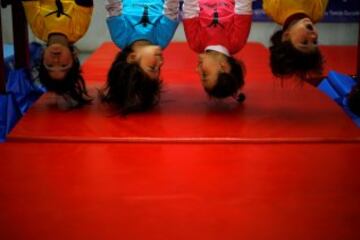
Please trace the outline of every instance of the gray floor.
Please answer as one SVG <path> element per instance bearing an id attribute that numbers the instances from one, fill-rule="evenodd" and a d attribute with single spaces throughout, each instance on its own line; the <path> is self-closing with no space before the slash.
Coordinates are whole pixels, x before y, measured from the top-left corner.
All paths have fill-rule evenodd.
<path id="1" fill-rule="evenodd" d="M 91 52 L 81 52 L 79 55 L 80 62 L 83 64 L 86 59 L 93 53 Z"/>

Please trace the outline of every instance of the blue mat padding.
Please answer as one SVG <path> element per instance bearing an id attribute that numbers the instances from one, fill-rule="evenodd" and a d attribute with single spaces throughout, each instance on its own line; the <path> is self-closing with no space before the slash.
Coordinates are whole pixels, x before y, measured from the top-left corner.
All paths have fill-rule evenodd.
<path id="1" fill-rule="evenodd" d="M 22 115 L 18 108 L 18 104 L 17 104 L 15 99 L 12 94 L 1 94 L 0 97 L 0 142 L 4 142 L 6 137 L 6 136 L 16 124 L 21 117 Z"/>
<path id="2" fill-rule="evenodd" d="M 0 142 L 5 141 L 6 136 L 21 118 L 38 98 L 45 92 L 44 88 L 34 83 L 34 78 L 32 80 L 31 69 L 14 69 L 14 64 L 13 49 L 11 45 L 4 45 L 6 89 L 6 94 L 0 94 Z M 40 58 L 42 50 L 42 46 L 37 43 L 33 43 L 30 45 L 31 65 L 33 68 L 35 64 Z"/>
<path id="3" fill-rule="evenodd" d="M 322 81 L 318 87 L 318 89 L 322 91 L 342 107 L 345 112 L 349 115 L 357 126 L 360 127 L 360 116 L 355 115 L 348 107 L 348 97 L 352 89 L 357 83 L 353 78 L 347 75 L 339 73 L 334 71 L 330 71 L 327 78 Z"/>

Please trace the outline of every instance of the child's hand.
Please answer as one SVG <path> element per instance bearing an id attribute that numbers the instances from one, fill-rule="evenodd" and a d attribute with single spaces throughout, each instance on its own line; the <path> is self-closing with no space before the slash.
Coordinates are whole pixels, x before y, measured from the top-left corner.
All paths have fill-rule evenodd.
<path id="1" fill-rule="evenodd" d="M 122 11 L 122 2 L 119 0 L 105 0 L 105 7 L 108 12 L 108 17 L 118 16 L 121 15 Z"/>

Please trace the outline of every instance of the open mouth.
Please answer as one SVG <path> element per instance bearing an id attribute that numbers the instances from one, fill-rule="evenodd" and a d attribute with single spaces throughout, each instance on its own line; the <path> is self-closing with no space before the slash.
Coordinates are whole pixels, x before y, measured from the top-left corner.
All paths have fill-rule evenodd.
<path id="1" fill-rule="evenodd" d="M 306 27 L 308 30 L 313 31 L 314 31 L 314 28 L 312 24 L 307 24 Z"/>

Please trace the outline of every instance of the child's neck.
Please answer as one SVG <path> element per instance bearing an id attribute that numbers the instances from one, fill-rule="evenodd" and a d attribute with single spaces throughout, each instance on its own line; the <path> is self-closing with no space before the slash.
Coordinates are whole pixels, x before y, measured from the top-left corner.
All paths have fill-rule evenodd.
<path id="1" fill-rule="evenodd" d="M 69 46 L 69 42 L 67 37 L 66 36 L 62 34 L 54 33 L 55 34 L 51 34 L 48 38 L 48 40 L 47 45 L 49 46 L 56 43 L 59 44 L 63 45 L 64 46 Z"/>
<path id="2" fill-rule="evenodd" d="M 294 14 L 288 17 L 285 22 L 283 26 L 283 31 L 287 30 L 290 27 L 298 21 L 304 18 L 310 18 L 304 13 L 298 13 Z"/>
<path id="3" fill-rule="evenodd" d="M 137 40 L 139 41 L 135 41 L 132 45 L 132 48 L 141 47 L 146 46 L 153 45 L 152 43 L 146 40 Z"/>

